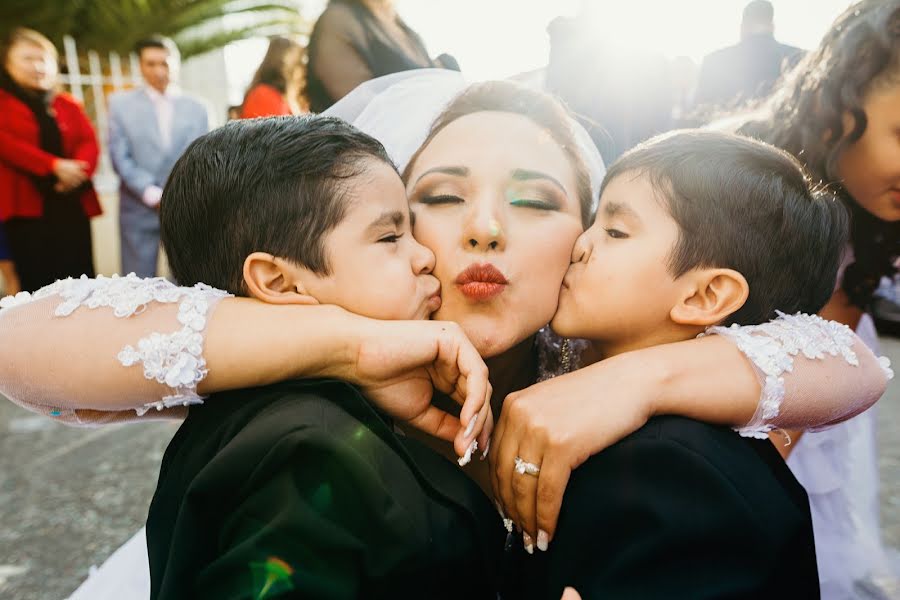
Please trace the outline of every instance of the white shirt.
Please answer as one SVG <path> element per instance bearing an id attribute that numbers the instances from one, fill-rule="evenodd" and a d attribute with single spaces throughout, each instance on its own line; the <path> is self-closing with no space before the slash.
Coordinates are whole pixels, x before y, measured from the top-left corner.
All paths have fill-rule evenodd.
<path id="1" fill-rule="evenodd" d="M 160 93 L 157 89 L 146 85 L 145 90 L 153 105 L 155 111 L 163 149 L 166 150 L 171 146 L 174 111 L 174 102 L 177 92 L 172 86 L 168 87 L 165 93 Z M 151 208 L 155 208 L 159 205 L 162 194 L 162 189 L 154 185 L 146 187 L 142 195 L 143 202 Z"/>
<path id="2" fill-rule="evenodd" d="M 154 106 L 163 149 L 167 150 L 171 145 L 172 133 L 172 128 L 174 113 L 174 99 L 178 93 L 170 86 L 165 93 L 161 93 L 153 87 L 146 86 L 146 91 L 150 99 Z"/>

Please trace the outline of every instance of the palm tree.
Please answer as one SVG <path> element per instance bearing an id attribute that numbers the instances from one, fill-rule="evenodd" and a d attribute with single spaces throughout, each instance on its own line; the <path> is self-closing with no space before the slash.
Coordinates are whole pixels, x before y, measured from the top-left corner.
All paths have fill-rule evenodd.
<path id="1" fill-rule="evenodd" d="M 65 0 L 1 0 L 0 5 L 0 30 L 22 25 L 39 30 L 59 45 L 66 34 L 72 36 L 80 48 L 88 48 L 103 53 L 111 51 L 127 53 L 137 40 L 155 33 L 174 37 L 184 58 L 221 47 L 233 41 L 253 36 L 306 33 L 310 23 L 301 16 L 301 0 Z"/>

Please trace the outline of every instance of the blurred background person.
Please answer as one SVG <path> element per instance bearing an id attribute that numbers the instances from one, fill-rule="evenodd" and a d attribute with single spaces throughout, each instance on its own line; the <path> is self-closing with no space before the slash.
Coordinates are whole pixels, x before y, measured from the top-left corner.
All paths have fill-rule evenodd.
<path id="1" fill-rule="evenodd" d="M 101 210 L 91 179 L 97 165 L 99 152 L 96 135 L 81 105 L 71 96 L 58 92 L 58 57 L 56 49 L 46 37 L 34 30 L 19 27 L 10 33 L 0 46 L 0 191 L 0 220 L 4 221 L 9 246 L 22 290 L 33 291 L 64 277 L 94 276 L 90 218 L 100 214 Z"/>
<path id="2" fill-rule="evenodd" d="M 422 40 L 397 14 L 394 0 L 329 0 L 328 5 L 315 23 L 309 42 L 305 94 L 312 112 L 322 112 L 361 83 L 376 77 L 413 69 L 450 66 L 457 66 L 455 59 L 448 57 L 439 61 L 432 61 Z"/>
<path id="3" fill-rule="evenodd" d="M 3 291 L 4 295 L 14 295 L 20 291 L 20 285 L 17 273 L 15 269 L 15 265 L 12 260 L 12 256 L 2 223 L 0 223 L 0 275 L 3 281 Z"/>
<path id="4" fill-rule="evenodd" d="M 741 131 L 789 151 L 805 164 L 814 180 L 820 180 L 835 190 L 852 215 L 851 241 L 834 295 L 820 314 L 855 329 L 862 340 L 878 353 L 877 333 L 868 311 L 880 281 L 897 273 L 896 260 L 900 252 L 900 28 L 900 0 L 864 0 L 847 8 L 824 36 L 818 48 L 804 58 Z M 853 419 L 822 431 L 790 432 L 791 443 L 781 436 L 773 438 L 800 483 L 807 489 L 811 507 L 822 596 L 825 600 L 900 598 L 900 560 L 882 545 L 879 507 L 877 405 Z"/>
<path id="5" fill-rule="evenodd" d="M 299 114 L 306 111 L 306 103 L 302 96 L 304 81 L 304 49 L 300 44 L 288 38 L 279 36 L 271 38 L 266 54 L 254 75 L 245 95 L 241 110 L 241 118 L 247 118 Z"/>
<path id="6" fill-rule="evenodd" d="M 613 41 L 615 36 L 605 35 L 605 31 L 615 31 L 618 25 L 615 6 L 586 0 L 575 17 L 559 17 L 551 22 L 547 29 L 550 37 L 550 52 L 545 81 L 546 89 L 558 96 L 573 110 L 596 144 L 606 164 L 610 164 L 624 152 L 646 139 L 671 128 L 674 93 L 668 61 L 659 53 L 645 48 L 625 48 Z"/>
<path id="7" fill-rule="evenodd" d="M 122 274 L 135 273 L 141 277 L 153 277 L 157 274 L 159 246 L 159 225 L 158 208 L 164 184 L 174 164 L 191 142 L 209 130 L 208 111 L 203 103 L 180 92 L 173 83 L 179 67 L 179 52 L 172 41 L 162 37 L 153 37 L 138 42 L 134 50 L 138 57 L 141 74 L 145 85 L 137 89 L 111 95 L 109 102 L 109 151 L 114 169 L 120 179 L 119 189 L 121 257 Z"/>
<path id="8" fill-rule="evenodd" d="M 752 0 L 743 10 L 741 25 L 740 42 L 707 55 L 702 62 L 695 98 L 695 105 L 733 106 L 767 96 L 782 73 L 797 64 L 803 53 L 801 49 L 780 43 L 774 38 L 774 8 L 768 0 Z"/>

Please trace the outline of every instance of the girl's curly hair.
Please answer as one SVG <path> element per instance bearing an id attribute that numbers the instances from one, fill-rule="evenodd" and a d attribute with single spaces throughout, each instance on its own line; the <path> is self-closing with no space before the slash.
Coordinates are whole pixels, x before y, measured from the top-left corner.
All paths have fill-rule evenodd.
<path id="1" fill-rule="evenodd" d="M 745 124 L 739 131 L 773 144 L 796 155 L 814 176 L 834 187 L 852 214 L 851 237 L 855 260 L 845 271 L 843 287 L 852 303 L 865 310 L 882 276 L 891 276 L 898 272 L 894 264 L 900 252 L 900 224 L 882 221 L 861 207 L 841 184 L 837 163 L 843 151 L 861 138 L 867 127 L 867 117 L 862 107 L 869 92 L 900 84 L 900 0 L 863 0 L 852 5 L 838 17 L 817 48 L 808 54 L 785 78 L 763 106 L 762 118 Z M 844 114 L 852 116 L 851 126 L 845 129 Z"/>

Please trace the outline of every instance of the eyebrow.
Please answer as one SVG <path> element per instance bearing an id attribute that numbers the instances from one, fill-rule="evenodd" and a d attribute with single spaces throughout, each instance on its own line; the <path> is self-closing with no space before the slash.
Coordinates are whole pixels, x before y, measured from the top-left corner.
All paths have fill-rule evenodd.
<path id="1" fill-rule="evenodd" d="M 415 183 L 417 185 L 422 179 L 431 174 L 439 173 L 459 177 L 467 177 L 470 171 L 467 167 L 459 166 L 443 166 L 437 167 L 428 170 L 418 177 Z"/>
<path id="2" fill-rule="evenodd" d="M 404 223 L 406 216 L 402 211 L 386 211 L 375 220 L 367 227 L 367 231 L 371 232 L 382 228 L 386 226 L 391 225 L 398 227 Z"/>
<path id="3" fill-rule="evenodd" d="M 513 171 L 511 176 L 513 180 L 520 181 L 545 180 L 556 186 L 566 196 L 566 192 L 564 186 L 555 178 L 545 173 L 537 171 L 522 169 L 517 169 Z"/>
<path id="4" fill-rule="evenodd" d="M 610 218 L 615 217 L 629 217 L 640 223 L 641 220 L 637 212 L 629 206 L 625 204 L 610 201 L 603 204 L 602 209 L 605 215 Z"/>

